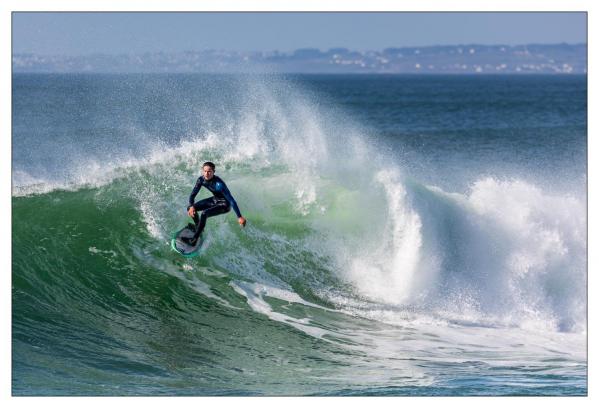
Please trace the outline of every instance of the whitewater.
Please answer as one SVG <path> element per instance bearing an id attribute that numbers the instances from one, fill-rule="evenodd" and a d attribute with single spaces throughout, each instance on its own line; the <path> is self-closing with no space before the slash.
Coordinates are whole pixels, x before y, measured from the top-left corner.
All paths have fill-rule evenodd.
<path id="1" fill-rule="evenodd" d="M 587 345 L 586 125 L 586 80 L 545 77 L 517 78 L 332 77 L 93 75 L 21 75 L 13 79 L 14 112 L 12 213 L 13 395 L 586 395 Z M 186 223 L 187 198 L 204 162 L 214 161 L 249 223 L 241 230 L 231 214 L 209 219 L 201 257 L 185 260 L 169 248 L 171 234 Z"/>

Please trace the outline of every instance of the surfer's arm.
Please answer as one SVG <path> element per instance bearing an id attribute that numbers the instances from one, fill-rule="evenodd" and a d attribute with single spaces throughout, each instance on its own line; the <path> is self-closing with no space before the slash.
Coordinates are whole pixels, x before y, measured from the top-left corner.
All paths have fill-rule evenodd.
<path id="1" fill-rule="evenodd" d="M 195 199 L 202 186 L 203 182 L 203 178 L 199 176 L 189 198 L 189 204 L 188 209 L 194 205 Z"/>
<path id="2" fill-rule="evenodd" d="M 225 197 L 235 212 L 238 218 L 243 218 L 241 214 L 240 210 L 236 202 L 226 185 L 223 182 L 222 192 Z"/>

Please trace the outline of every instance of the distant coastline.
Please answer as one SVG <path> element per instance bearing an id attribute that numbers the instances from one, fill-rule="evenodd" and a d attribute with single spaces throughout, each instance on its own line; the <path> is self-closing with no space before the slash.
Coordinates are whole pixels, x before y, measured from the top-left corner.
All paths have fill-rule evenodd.
<path id="1" fill-rule="evenodd" d="M 106 54 L 95 54 L 79 56 L 45 55 L 18 53 L 12 55 L 13 73 L 189 73 L 197 72 L 208 73 L 235 73 L 253 71 L 260 72 L 349 74 L 347 73 L 388 74 L 412 73 L 430 74 L 587 74 L 587 44 L 532 44 L 511 46 L 505 45 L 483 45 L 471 44 L 465 45 L 388 48 L 378 51 L 355 51 L 345 48 L 334 48 L 324 51 L 314 48 L 305 48 L 286 53 L 278 51 L 262 52 L 248 52 L 213 50 L 110 55 Z"/>

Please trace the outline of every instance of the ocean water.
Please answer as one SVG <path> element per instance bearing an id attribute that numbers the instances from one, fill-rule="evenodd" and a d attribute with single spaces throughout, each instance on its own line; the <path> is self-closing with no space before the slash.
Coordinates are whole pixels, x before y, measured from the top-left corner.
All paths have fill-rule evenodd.
<path id="1" fill-rule="evenodd" d="M 39 75 L 13 74 L 12 195 L 12 395 L 587 395 L 587 149 L 587 76 L 390 76 Z M 170 236 L 188 222 L 185 205 L 204 160 L 214 161 L 249 223 L 241 230 L 232 214 L 209 219 L 202 256 L 188 260 L 170 250 Z"/>

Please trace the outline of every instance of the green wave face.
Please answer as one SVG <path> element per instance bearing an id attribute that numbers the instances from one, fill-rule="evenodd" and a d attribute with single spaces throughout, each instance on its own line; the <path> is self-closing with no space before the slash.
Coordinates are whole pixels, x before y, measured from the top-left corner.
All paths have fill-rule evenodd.
<path id="1" fill-rule="evenodd" d="M 326 266 L 332 262 L 308 244 L 319 234 L 311 225 L 318 223 L 319 215 L 305 216 L 288 201 L 282 177 L 275 173 L 257 183 L 266 188 L 256 192 L 251 177 L 229 172 L 230 184 L 250 224 L 242 231 L 231 214 L 208 220 L 206 244 L 200 257 L 187 260 L 169 248 L 170 233 L 186 223 L 185 212 L 188 191 L 194 180 L 189 174 L 188 184 L 167 185 L 165 180 L 183 178 L 177 170 L 166 176 L 162 165 L 148 171 L 134 171 L 103 186 L 17 197 L 13 197 L 13 356 L 15 376 L 14 391 L 19 394 L 154 394 L 158 393 L 209 394 L 296 394 L 316 393 L 325 390 L 317 377 L 333 375 L 339 366 L 349 366 L 350 353 L 336 341 L 323 341 L 306 333 L 318 329 L 308 322 L 300 328 L 278 322 L 250 308 L 246 295 L 239 291 L 240 282 L 260 282 L 295 293 L 316 304 L 293 303 L 265 295 L 270 309 L 294 321 L 319 316 L 318 327 L 340 318 L 333 312 L 318 308 L 328 303 L 316 294 L 318 288 L 343 286 Z M 336 215 L 340 220 L 348 216 L 349 208 L 338 208 Z M 49 376 L 39 376 L 40 369 Z"/>

